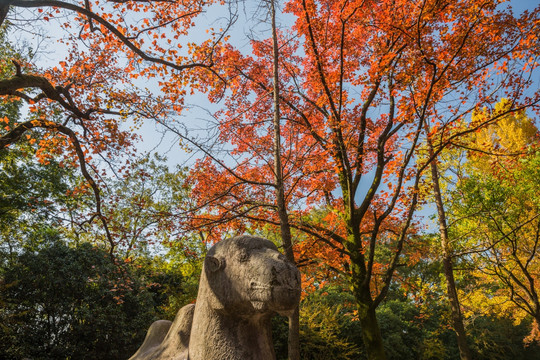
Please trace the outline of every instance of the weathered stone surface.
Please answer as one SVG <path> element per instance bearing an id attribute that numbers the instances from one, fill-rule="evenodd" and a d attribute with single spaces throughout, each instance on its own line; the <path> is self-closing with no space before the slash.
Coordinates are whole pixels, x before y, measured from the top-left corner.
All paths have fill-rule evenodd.
<path id="1" fill-rule="evenodd" d="M 167 320 L 158 320 L 153 323 L 148 330 L 142 346 L 138 350 L 132 357 L 132 359 L 150 359 L 150 354 L 154 353 L 157 347 L 162 343 L 168 332 L 171 327 L 172 322 Z"/>
<path id="2" fill-rule="evenodd" d="M 268 240 L 251 236 L 241 236 L 221 241 L 210 249 L 204 262 L 196 305 L 188 305 L 180 310 L 173 323 L 159 321 L 152 324 L 143 345 L 129 360 L 271 360 L 275 358 L 271 337 L 270 318 L 276 312 L 286 315 L 290 314 L 298 304 L 300 295 L 300 275 L 295 266 L 286 260 L 273 243 Z M 168 325 L 168 331 L 166 335 L 161 334 Z"/>
<path id="3" fill-rule="evenodd" d="M 194 304 L 189 304 L 180 309 L 175 318 L 174 323 L 167 320 L 160 320 L 156 321 L 150 326 L 142 346 L 138 350 L 130 359 L 145 360 L 181 360 L 188 359 L 188 347 L 191 328 L 195 306 Z"/>

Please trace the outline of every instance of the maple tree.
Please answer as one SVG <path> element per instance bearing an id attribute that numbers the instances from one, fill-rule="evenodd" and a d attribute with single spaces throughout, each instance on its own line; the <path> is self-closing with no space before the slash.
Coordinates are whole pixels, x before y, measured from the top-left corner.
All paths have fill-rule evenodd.
<path id="1" fill-rule="evenodd" d="M 318 247 L 336 267 L 347 274 L 350 287 L 356 299 L 369 359 L 385 358 L 375 310 L 386 295 L 411 229 L 421 173 L 427 168 L 429 160 L 417 165 L 413 160 L 423 137 L 429 137 L 435 145 L 433 158 L 446 146 L 466 134 L 497 120 L 493 118 L 470 124 L 468 128 L 454 131 L 476 108 L 491 104 L 501 96 L 511 99 L 507 113 L 538 103 L 538 93 L 528 89 L 530 73 L 536 69 L 535 26 L 538 10 L 516 18 L 496 1 L 287 1 L 284 10 L 296 18 L 292 29 L 279 33 L 280 55 L 279 97 L 282 114 L 282 170 L 290 225 L 298 235 L 309 240 L 297 245 L 297 249 Z M 215 114 L 219 128 L 219 141 L 231 156 L 226 162 L 221 154 L 206 150 L 206 156 L 196 164 L 190 179 L 199 209 L 192 226 L 205 228 L 216 240 L 225 231 L 240 231 L 281 223 L 277 217 L 272 149 L 272 85 L 272 40 L 251 40 L 251 53 L 245 54 L 225 42 L 214 57 L 216 76 L 197 77 L 197 89 L 207 91 L 212 102 L 225 98 L 224 107 Z M 387 261 L 378 262 L 380 244 L 391 247 Z M 324 219 L 320 223 L 308 215 L 314 210 L 324 210 Z M 431 124 L 429 132 L 425 132 L 425 123 Z"/>
<path id="2" fill-rule="evenodd" d="M 175 103 L 171 111 L 181 112 L 185 81 L 182 72 L 197 67 L 210 69 L 213 55 L 208 51 L 194 62 L 195 51 L 185 38 L 194 21 L 212 2 L 199 0 L 179 2 L 157 1 L 101 1 L 11 0 L 0 5 L 0 23 L 9 24 L 7 31 L 14 27 L 28 31 L 36 28 L 41 22 L 59 36 L 52 45 L 59 48 L 59 62 L 44 68 L 33 62 L 39 58 L 2 57 L 1 64 L 0 94 L 4 101 L 25 101 L 28 105 L 27 118 L 19 121 L 5 117 L 0 135 L 0 148 L 4 149 L 24 139 L 29 141 L 36 148 L 36 155 L 44 165 L 56 156 L 63 156 L 62 166 L 79 167 L 86 182 L 80 189 L 94 194 L 96 207 L 89 217 L 101 221 L 112 253 L 116 245 L 116 240 L 108 227 L 107 217 L 102 210 L 102 196 L 99 183 L 107 165 L 122 171 L 121 159 L 134 155 L 133 146 L 138 137 L 128 125 L 133 123 L 136 130 L 142 120 L 162 111 L 163 100 L 135 82 L 139 79 L 151 80 L 157 77 L 169 80 L 177 85 L 174 91 L 169 90 L 168 99 Z M 213 32 L 206 41 L 209 47 L 222 35 Z M 65 51 L 65 59 L 60 59 Z"/>

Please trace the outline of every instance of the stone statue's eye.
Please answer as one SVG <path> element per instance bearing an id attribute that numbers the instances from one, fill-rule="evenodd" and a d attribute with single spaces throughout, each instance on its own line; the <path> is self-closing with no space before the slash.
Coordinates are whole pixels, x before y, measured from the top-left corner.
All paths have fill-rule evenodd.
<path id="1" fill-rule="evenodd" d="M 244 249 L 243 249 L 239 252 L 238 259 L 241 262 L 245 262 L 249 260 L 249 253 Z"/>

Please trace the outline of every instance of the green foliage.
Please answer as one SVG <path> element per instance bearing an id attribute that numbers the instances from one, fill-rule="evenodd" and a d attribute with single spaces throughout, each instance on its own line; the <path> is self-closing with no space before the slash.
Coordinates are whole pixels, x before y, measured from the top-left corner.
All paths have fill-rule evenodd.
<path id="1" fill-rule="evenodd" d="M 327 304 L 315 302 L 305 302 L 302 307 L 301 318 L 301 351 L 304 359 L 314 360 L 337 359 L 342 360 L 359 358 L 360 352 L 359 346 L 352 342 L 344 332 L 345 327 L 345 323 L 348 319 L 344 313 L 344 308 L 340 303 L 333 306 L 328 306 Z"/>
<path id="2" fill-rule="evenodd" d="M 417 359 L 422 358 L 421 355 L 423 347 L 423 333 L 421 323 L 419 309 L 411 303 L 395 300 L 391 300 L 382 305 L 378 311 L 378 316 L 387 354 L 390 359 Z"/>
<path id="3" fill-rule="evenodd" d="M 312 294 L 302 301 L 300 309 L 300 342 L 302 359 L 311 360 L 340 359 L 342 360 L 364 358 L 362 350 L 363 346 L 359 322 L 355 320 L 352 311 L 354 307 L 354 298 L 347 292 L 342 292 L 341 288 L 329 286 Z M 273 321 L 273 338 L 278 360 L 287 360 L 287 328 L 286 318 L 276 317 Z"/>
<path id="4" fill-rule="evenodd" d="M 477 270 L 474 274 L 479 288 L 490 289 L 489 296 L 483 301 L 484 292 L 470 296 L 470 306 L 481 309 L 482 304 L 488 304 L 483 312 L 503 313 L 518 320 L 526 313 L 538 318 L 538 309 L 540 305 L 535 294 L 538 290 L 538 283 L 529 279 L 536 279 L 540 266 L 540 259 L 537 252 L 538 248 L 540 219 L 540 198 L 538 194 L 537 185 L 540 180 L 540 153 L 531 153 L 521 158 L 508 157 L 495 161 L 491 173 L 478 169 L 460 182 L 455 192 L 457 201 L 449 208 L 450 218 L 455 220 L 454 236 L 466 243 L 471 254 L 468 258 L 472 260 Z"/>
<path id="5" fill-rule="evenodd" d="M 61 208 L 66 208 L 75 201 L 67 195 L 73 175 L 72 170 L 60 167 L 58 163 L 52 161 L 48 166 L 42 165 L 23 155 L 22 151 L 18 149 L 11 149 L 7 151 L 0 151 L 0 165 L 2 170 L 0 174 L 0 247 L 10 247 L 12 250 L 27 246 L 35 246 L 31 242 L 39 239 L 34 233 L 44 226 L 58 227 L 62 226 Z"/>
<path id="6" fill-rule="evenodd" d="M 52 227 L 67 234 L 66 221 L 70 216 L 70 209 L 81 209 L 87 201 L 80 195 L 75 198 L 70 192 L 75 186 L 77 179 L 73 168 L 62 165 L 53 158 L 45 165 L 36 160 L 34 155 L 36 150 L 26 138 L 13 146 L 0 150 L 0 249 L 15 253 L 23 248 L 32 248 L 39 245 L 35 242 L 41 239 L 40 233 L 42 229 Z M 10 124 L 19 120 L 21 102 L 9 102 L 0 104 L 0 119 L 7 117 Z M 0 50 L 2 39 L 0 34 Z"/>
<path id="7" fill-rule="evenodd" d="M 512 322 L 512 319 L 506 318 L 498 318 L 491 316 L 479 316 L 472 321 L 468 328 L 471 340 L 471 346 L 477 360 L 496 360 L 513 359 L 540 360 L 540 343 L 525 345 L 522 340 L 530 333 L 531 319 L 523 320 L 518 326 Z"/>
<path id="8" fill-rule="evenodd" d="M 442 293 L 437 292 L 422 298 L 402 295 L 404 287 L 395 287 L 388 300 L 380 305 L 377 314 L 381 329 L 385 349 L 389 360 L 459 360 L 459 353 L 454 332 L 449 325 L 450 321 L 450 310 Z M 362 338 L 360 322 L 355 317 L 355 306 L 352 295 L 339 287 L 330 285 L 309 295 L 301 302 L 301 359 L 366 359 Z M 468 323 L 467 328 L 474 359 L 505 359 L 536 360 L 540 355 L 540 344 L 524 344 L 524 339 L 530 330 L 530 319 L 516 325 L 511 319 L 485 315 L 477 317 Z M 287 320 L 283 317 L 274 317 L 273 322 L 273 338 L 278 360 L 287 360 Z M 437 273 L 441 271 L 438 267 L 422 267 L 421 271 L 426 271 L 436 282 Z"/>
<path id="9" fill-rule="evenodd" d="M 287 317 L 281 316 L 275 316 L 271 319 L 272 323 L 272 338 L 276 355 L 277 360 L 288 360 L 288 322 Z"/>
<path id="10" fill-rule="evenodd" d="M 152 297 L 154 305 L 154 310 L 158 318 L 163 319 L 173 320 L 180 308 L 195 301 L 197 294 L 200 271 L 193 273 L 189 272 L 190 267 L 189 263 L 175 260 L 168 260 L 163 256 L 156 256 L 152 257 L 139 257 L 133 262 L 137 269 L 137 274 L 147 285 L 148 290 Z M 202 267 L 202 263 L 198 262 L 193 266 Z"/>
<path id="11" fill-rule="evenodd" d="M 153 299 L 138 279 L 134 278 L 129 268 L 114 262 L 108 253 L 86 243 L 74 248 L 62 244 L 54 233 L 43 234 L 47 241 L 35 250 L 25 250 L 18 257 L 3 264 L 0 295 L 2 306 L 0 317 L 1 328 L 0 359 L 19 359 L 25 357 L 36 359 L 125 359 L 126 354 L 134 352 L 141 343 L 148 325 L 153 319 Z"/>
<path id="12" fill-rule="evenodd" d="M 181 167 L 172 172 L 166 164 L 166 158 L 158 155 L 150 156 L 148 154 L 131 162 L 130 166 L 120 179 L 114 178 L 108 180 L 107 192 L 105 196 L 104 211 L 109 219 L 109 226 L 115 234 L 115 239 L 121 252 L 127 256 L 147 255 L 162 249 L 161 245 L 175 241 L 183 242 L 182 221 L 183 206 L 189 198 L 189 188 L 184 185 L 185 172 Z"/>
<path id="13" fill-rule="evenodd" d="M 0 151 L 0 249 L 8 249 L 13 253 L 25 246 L 34 246 L 28 243 L 29 239 L 37 240 L 41 237 L 37 234 L 44 225 L 51 226 L 59 226 L 61 219 L 58 215 L 60 208 L 66 207 L 68 203 L 73 201 L 67 194 L 68 190 L 75 179 L 73 169 L 63 167 L 57 162 L 53 160 L 47 165 L 40 164 L 34 157 L 35 150 L 25 138 L 15 145 Z M 8 122 L 3 125 L 11 125 L 20 120 L 21 101 L 0 103 L 0 119 L 8 118 Z M 0 59 L 20 58 L 6 40 L 4 28 L 0 32 Z M 2 62 L 0 66 L 0 77 L 13 72 L 12 66 Z"/>

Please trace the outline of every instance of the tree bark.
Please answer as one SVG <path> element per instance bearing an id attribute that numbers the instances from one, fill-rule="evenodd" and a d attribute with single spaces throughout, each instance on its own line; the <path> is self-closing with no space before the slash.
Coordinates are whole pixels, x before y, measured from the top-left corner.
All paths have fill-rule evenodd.
<path id="1" fill-rule="evenodd" d="M 273 92 L 274 114 L 273 120 L 274 134 L 274 167 L 276 192 L 277 208 L 280 224 L 280 231 L 285 254 L 287 258 L 291 263 L 295 264 L 294 253 L 292 247 L 292 238 L 285 196 L 283 174 L 281 158 L 281 137 L 279 91 L 279 52 L 276 23 L 276 17 L 275 0 L 270 1 L 271 10 L 272 28 L 273 50 Z M 299 321 L 299 310 L 298 306 L 289 318 L 288 351 L 288 356 L 289 360 L 300 360 Z"/>
<path id="2" fill-rule="evenodd" d="M 449 241 L 448 230 L 441 190 L 440 188 L 438 166 L 435 158 L 433 158 L 434 154 L 433 148 L 431 143 L 428 139 L 429 154 L 433 159 L 430 164 L 434 193 L 435 201 L 437 209 L 442 252 L 443 269 L 446 281 L 448 298 L 451 308 L 452 325 L 456 334 L 459 352 L 461 360 L 468 360 L 472 359 L 469 347 L 467 341 L 465 329 L 455 282 L 451 252 Z"/>
<path id="3" fill-rule="evenodd" d="M 365 269 L 361 264 L 365 263 L 362 258 L 362 254 L 356 246 L 348 242 L 349 247 L 347 250 L 351 253 L 350 278 L 351 290 L 356 300 L 358 312 L 358 318 L 360 322 L 363 342 L 366 349 L 367 356 L 369 360 L 387 360 L 386 353 L 383 344 L 382 337 L 377 319 L 375 310 L 377 306 L 374 302 L 372 296 L 369 281 L 367 281 Z M 357 256 L 360 258 L 355 258 Z"/>
<path id="4" fill-rule="evenodd" d="M 368 304 L 361 304 L 366 307 L 365 311 L 359 310 L 359 319 L 362 329 L 362 335 L 367 354 L 369 360 L 385 360 L 387 359 L 383 344 L 382 338 L 374 307 L 372 306 L 366 306 Z"/>

